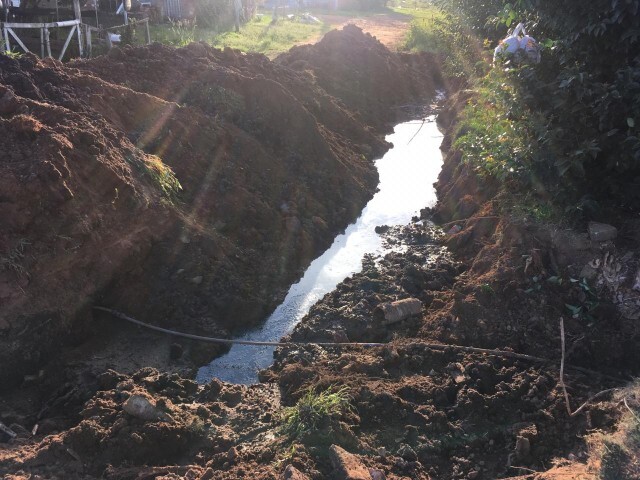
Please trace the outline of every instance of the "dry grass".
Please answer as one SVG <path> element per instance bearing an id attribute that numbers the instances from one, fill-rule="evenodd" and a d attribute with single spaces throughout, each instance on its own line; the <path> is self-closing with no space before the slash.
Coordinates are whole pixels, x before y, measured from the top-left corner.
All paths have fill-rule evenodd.
<path id="1" fill-rule="evenodd" d="M 640 479 L 640 380 L 636 383 L 619 392 L 614 399 L 615 403 L 622 409 L 622 415 L 617 430 L 612 433 L 599 433 L 591 435 L 588 439 L 590 450 L 590 465 L 597 478 L 604 480 L 625 480 Z"/>

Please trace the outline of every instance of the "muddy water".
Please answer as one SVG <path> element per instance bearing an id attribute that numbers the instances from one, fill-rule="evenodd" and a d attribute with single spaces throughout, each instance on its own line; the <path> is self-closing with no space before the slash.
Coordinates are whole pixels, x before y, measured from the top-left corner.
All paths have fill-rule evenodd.
<path id="1" fill-rule="evenodd" d="M 348 276 L 361 270 L 361 259 L 366 254 L 385 254 L 381 241 L 374 228 L 379 225 L 406 225 L 423 207 L 435 205 L 436 195 L 433 185 L 441 169 L 442 159 L 439 147 L 443 137 L 437 128 L 434 118 L 430 118 L 423 124 L 420 120 L 399 124 L 387 138 L 394 146 L 383 158 L 376 161 L 380 179 L 379 190 L 366 206 L 357 222 L 349 226 L 344 233 L 336 237 L 333 244 L 324 254 L 313 261 L 300 281 L 291 287 L 284 301 L 263 324 L 242 334 L 238 339 L 262 341 L 277 341 L 292 330 L 308 311 L 312 305 L 332 290 Z M 234 345 L 228 353 L 199 369 L 197 376 L 198 382 L 205 382 L 214 377 L 229 382 L 240 384 L 258 383 L 257 370 L 268 367 L 273 361 L 273 347 L 263 347 Z"/>

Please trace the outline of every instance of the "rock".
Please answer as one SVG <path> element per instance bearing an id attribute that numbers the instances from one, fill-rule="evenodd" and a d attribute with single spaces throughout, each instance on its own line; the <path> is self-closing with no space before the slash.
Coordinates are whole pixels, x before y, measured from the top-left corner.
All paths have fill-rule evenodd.
<path id="1" fill-rule="evenodd" d="M 287 231 L 291 233 L 297 233 L 301 230 L 302 226 L 302 222 L 299 218 L 294 216 L 295 217 L 288 217 L 285 221 Z"/>
<path id="2" fill-rule="evenodd" d="M 190 280 L 193 284 L 197 285 L 201 284 L 203 280 L 203 276 L 198 276 L 194 277 Z"/>
<path id="3" fill-rule="evenodd" d="M 588 263 L 589 264 L 584 265 L 579 275 L 581 279 L 583 278 L 587 280 L 593 280 L 597 277 L 598 271 L 598 270 Z"/>
<path id="4" fill-rule="evenodd" d="M 386 475 L 381 470 L 369 468 L 369 472 L 372 480 L 386 480 Z"/>
<path id="5" fill-rule="evenodd" d="M 613 240 L 617 237 L 617 229 L 611 225 L 595 222 L 589 222 L 588 229 L 589 235 L 592 241 L 603 242 Z"/>
<path id="6" fill-rule="evenodd" d="M 330 459 L 333 466 L 338 480 L 371 480 L 371 476 L 367 467 L 362 463 L 358 457 L 348 452 L 339 446 L 333 444 L 330 448 Z"/>
<path id="7" fill-rule="evenodd" d="M 6 443 L 15 438 L 17 435 L 14 431 L 5 425 L 1 422 L 0 423 L 0 443 Z"/>
<path id="8" fill-rule="evenodd" d="M 199 478 L 198 480 L 213 480 L 215 475 L 214 476 L 214 472 L 212 468 L 207 468 L 204 472 Z"/>
<path id="9" fill-rule="evenodd" d="M 515 452 L 516 460 L 520 461 L 524 459 L 529 456 L 530 452 L 530 442 L 528 438 L 522 436 L 518 436 L 516 441 Z"/>
<path id="10" fill-rule="evenodd" d="M 20 104 L 15 94 L 11 90 L 7 90 L 4 95 L 0 99 L 0 114 L 10 114 L 15 112 L 19 108 Z"/>
<path id="11" fill-rule="evenodd" d="M 170 421 L 171 417 L 165 413 L 156 408 L 148 399 L 141 395 L 133 394 L 124 403 L 122 407 L 125 412 L 134 417 L 147 421 L 155 421 L 157 420 Z"/>
<path id="12" fill-rule="evenodd" d="M 237 447 L 231 447 L 227 453 L 227 458 L 230 463 L 232 463 L 236 461 L 238 457 L 238 452 L 236 448 Z"/>
<path id="13" fill-rule="evenodd" d="M 184 350 L 181 344 L 177 343 L 173 343 L 170 347 L 170 359 L 175 360 L 176 360 L 182 357 Z"/>
<path id="14" fill-rule="evenodd" d="M 309 477 L 307 476 L 291 465 L 288 465 L 281 476 L 281 480 L 309 480 Z"/>
<path id="15" fill-rule="evenodd" d="M 397 454 L 404 459 L 408 461 L 417 461 L 418 457 L 415 451 L 409 446 L 405 444 L 401 444 L 400 448 L 398 450 Z"/>
<path id="16" fill-rule="evenodd" d="M 383 325 L 388 325 L 399 322 L 408 318 L 413 315 L 419 315 L 422 311 L 422 303 L 419 299 L 412 298 L 381 304 L 373 311 L 373 317 L 375 321 Z"/>

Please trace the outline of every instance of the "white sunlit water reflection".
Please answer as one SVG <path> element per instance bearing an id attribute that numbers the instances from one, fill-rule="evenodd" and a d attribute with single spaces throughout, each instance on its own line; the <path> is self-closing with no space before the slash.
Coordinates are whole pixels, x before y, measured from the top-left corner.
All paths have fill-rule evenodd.
<path id="1" fill-rule="evenodd" d="M 434 117 L 430 117 L 424 124 L 415 121 L 399 124 L 386 139 L 395 145 L 376 164 L 380 179 L 379 190 L 366 206 L 359 219 L 335 239 L 331 247 L 308 267 L 302 279 L 291 287 L 284 301 L 263 324 L 240 335 L 237 339 L 261 341 L 277 341 L 292 330 L 297 323 L 307 314 L 311 306 L 332 290 L 345 278 L 360 271 L 362 258 L 366 254 L 384 254 L 381 238 L 375 232 L 375 227 L 381 225 L 406 225 L 422 208 L 435 205 L 436 195 L 433 185 L 442 167 L 442 156 L 439 148 L 442 140 L 442 135 L 437 128 Z M 202 383 L 216 377 L 224 381 L 240 384 L 258 383 L 258 370 L 268 367 L 273 361 L 274 347 L 263 347 L 234 345 L 228 353 L 200 368 L 197 374 L 197 380 Z"/>

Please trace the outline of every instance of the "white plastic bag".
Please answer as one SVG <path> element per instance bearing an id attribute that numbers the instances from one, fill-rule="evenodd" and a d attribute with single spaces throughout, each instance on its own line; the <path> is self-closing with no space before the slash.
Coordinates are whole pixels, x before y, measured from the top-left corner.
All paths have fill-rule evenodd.
<path id="1" fill-rule="evenodd" d="M 494 65 L 498 59 L 499 59 L 515 55 L 519 52 L 523 54 L 525 58 L 534 63 L 540 63 L 540 49 L 536 40 L 527 34 L 523 24 L 519 23 L 515 28 L 512 34 L 501 41 L 494 51 Z"/>

